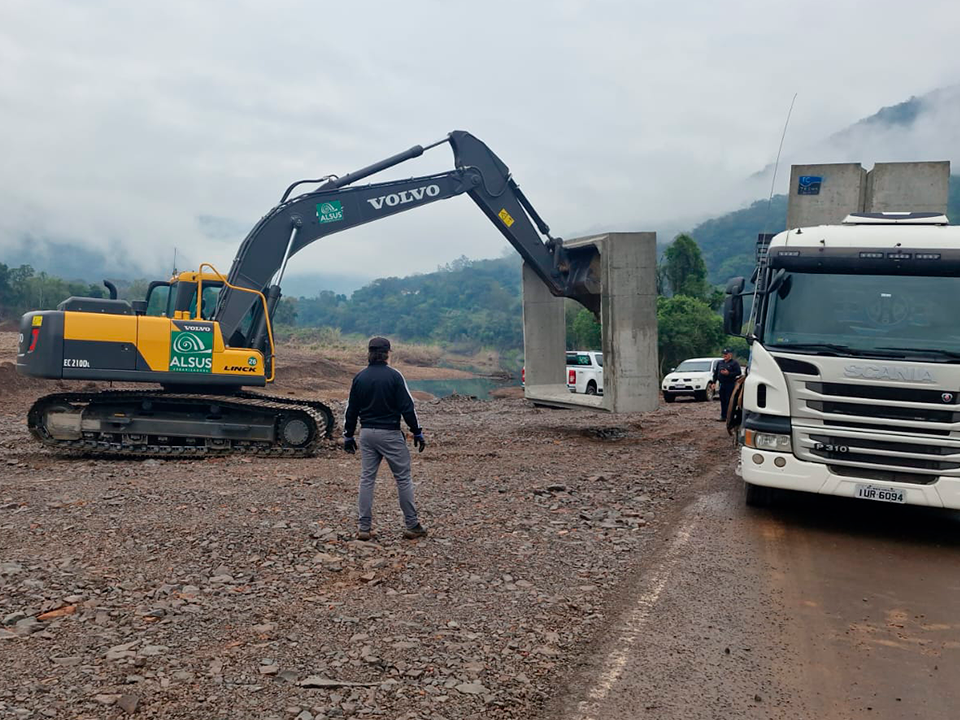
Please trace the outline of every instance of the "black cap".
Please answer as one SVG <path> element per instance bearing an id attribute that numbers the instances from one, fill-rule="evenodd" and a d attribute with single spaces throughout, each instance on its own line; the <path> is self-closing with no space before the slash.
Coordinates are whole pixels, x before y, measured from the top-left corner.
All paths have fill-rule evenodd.
<path id="1" fill-rule="evenodd" d="M 729 348 L 725 348 L 722 350 L 722 354 L 732 354 L 733 351 Z"/>
<path id="2" fill-rule="evenodd" d="M 391 346 L 389 340 L 383 337 L 372 337 L 368 344 L 368 350 L 390 350 Z"/>

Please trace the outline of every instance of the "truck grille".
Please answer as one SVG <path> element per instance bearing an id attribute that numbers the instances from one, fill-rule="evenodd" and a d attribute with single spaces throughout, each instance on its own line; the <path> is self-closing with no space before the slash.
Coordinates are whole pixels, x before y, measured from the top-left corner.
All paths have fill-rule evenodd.
<path id="1" fill-rule="evenodd" d="M 879 432 L 886 432 L 895 433 L 909 431 L 901 426 L 870 423 L 861 423 L 849 421 L 824 420 L 822 424 L 826 427 L 857 428 Z M 925 428 L 922 434 L 927 435 L 941 436 L 945 437 L 950 435 L 950 429 L 936 429 Z"/>
<path id="2" fill-rule="evenodd" d="M 803 418 L 800 424 L 819 424 L 825 426 L 869 429 L 881 432 L 908 433 L 912 435 L 951 436 L 960 437 L 960 392 L 943 393 L 938 390 L 890 386 L 806 381 L 794 376 L 791 380 L 791 394 L 794 398 L 797 416 Z"/>
<path id="3" fill-rule="evenodd" d="M 928 470 L 939 471 L 960 469 L 960 448 L 948 448 L 942 446 L 895 442 L 850 436 L 842 437 L 809 433 L 805 436 L 812 442 L 811 454 L 827 460 L 854 462 L 910 468 L 916 470 Z M 837 450 L 818 449 L 817 444 L 831 448 L 843 448 L 842 452 Z M 943 459 L 944 456 L 952 457 L 952 460 Z"/>
<path id="4" fill-rule="evenodd" d="M 944 393 L 940 390 L 896 386 L 822 382 L 795 375 L 789 378 L 792 403 L 794 407 L 794 452 L 802 459 L 827 464 L 833 468 L 845 467 L 849 475 L 867 478 L 886 473 L 897 477 L 901 482 L 932 483 L 939 476 L 960 476 L 960 392 Z"/>
<path id="5" fill-rule="evenodd" d="M 954 394 L 949 403 L 944 402 L 941 390 L 923 390 L 911 388 L 816 382 L 806 382 L 807 389 L 822 395 L 834 397 L 855 397 L 888 401 L 917 402 L 933 404 L 948 408 L 960 406 L 960 393 Z"/>
<path id="6" fill-rule="evenodd" d="M 809 428 L 797 427 L 795 431 L 795 452 L 800 458 L 837 465 L 855 466 L 865 468 L 896 470 L 924 477 L 947 475 L 955 476 L 960 475 L 960 444 L 955 440 L 942 440 L 928 443 L 903 441 L 899 438 L 878 436 L 865 437 L 860 431 L 833 431 L 828 434 Z"/>
<path id="7" fill-rule="evenodd" d="M 884 405 L 871 406 L 858 403 L 828 402 L 813 401 L 807 400 L 807 407 L 831 415 L 840 415 L 858 417 L 867 414 L 873 417 L 895 420 L 904 420 L 920 422 L 941 423 L 953 423 L 960 420 L 960 413 L 954 413 L 949 411 L 920 408 L 906 408 Z"/>

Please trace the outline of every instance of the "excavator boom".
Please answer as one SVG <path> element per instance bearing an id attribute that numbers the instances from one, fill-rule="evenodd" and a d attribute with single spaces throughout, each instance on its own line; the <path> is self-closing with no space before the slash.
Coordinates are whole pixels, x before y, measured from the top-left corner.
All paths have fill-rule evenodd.
<path id="1" fill-rule="evenodd" d="M 351 184 L 423 154 L 425 149 L 420 145 L 342 177 L 303 182 L 323 182 L 315 191 L 288 198 L 298 182 L 289 188 L 278 205 L 262 218 L 243 241 L 227 279 L 231 285 L 264 292 L 273 307 L 279 299 L 281 278 L 288 259 L 309 245 L 329 235 L 462 194 L 468 195 L 556 296 L 572 297 L 595 313 L 599 313 L 599 287 L 596 250 L 567 251 L 560 240 L 551 236 L 549 229 L 513 179 L 507 166 L 481 141 L 465 131 L 455 131 L 428 149 L 448 142 L 454 152 L 455 168 L 444 173 L 359 186 Z M 226 288 L 222 291 L 215 317 L 230 345 L 263 349 L 265 321 L 254 296 Z M 240 329 L 251 310 L 256 318 L 245 335 Z"/>

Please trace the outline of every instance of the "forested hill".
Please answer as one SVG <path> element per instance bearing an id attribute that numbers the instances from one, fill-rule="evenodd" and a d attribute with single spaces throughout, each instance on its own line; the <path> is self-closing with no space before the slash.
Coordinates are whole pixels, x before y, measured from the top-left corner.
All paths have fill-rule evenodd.
<path id="1" fill-rule="evenodd" d="M 487 347 L 514 348 L 522 345 L 520 289 L 520 257 L 513 255 L 498 259 L 472 261 L 463 257 L 432 273 L 379 279 L 354 292 L 350 297 L 326 291 L 313 298 L 300 298 L 295 305 L 297 325 L 324 326 L 338 328 L 345 333 L 358 333 L 366 336 L 387 334 L 413 341 L 467 342 Z"/>
<path id="2" fill-rule="evenodd" d="M 734 276 L 749 276 L 754 266 L 755 243 L 759 232 L 777 233 L 785 229 L 786 223 L 787 196 L 777 194 L 769 204 L 767 200 L 759 200 L 747 207 L 703 222 L 689 232 L 701 248 L 708 270 L 711 282 L 719 284 Z M 948 216 L 953 224 L 960 224 L 960 175 L 953 175 L 950 179 L 948 207 Z"/>
<path id="3" fill-rule="evenodd" d="M 698 225 L 689 233 L 699 245 L 708 269 L 710 281 L 716 284 L 725 282 L 728 278 L 739 275 L 749 277 L 755 263 L 755 242 L 760 232 L 780 232 L 786 227 L 787 196 L 778 194 L 770 202 L 766 200 L 756 201 L 748 207 L 706 221 Z"/>

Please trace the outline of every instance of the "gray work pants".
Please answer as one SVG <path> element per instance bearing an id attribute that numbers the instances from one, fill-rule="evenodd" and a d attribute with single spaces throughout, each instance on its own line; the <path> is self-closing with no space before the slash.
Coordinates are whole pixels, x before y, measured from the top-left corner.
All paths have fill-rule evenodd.
<path id="1" fill-rule="evenodd" d="M 370 530 L 372 523 L 372 513 L 376 475 L 382 459 L 386 459 L 396 481 L 400 507 L 404 517 L 404 523 L 407 528 L 417 527 L 419 522 L 414 500 L 414 493 L 411 475 L 411 458 L 403 432 L 399 430 L 389 430 L 373 428 L 363 428 L 360 433 L 361 472 L 359 488 L 358 513 L 358 528 L 363 531 Z"/>

